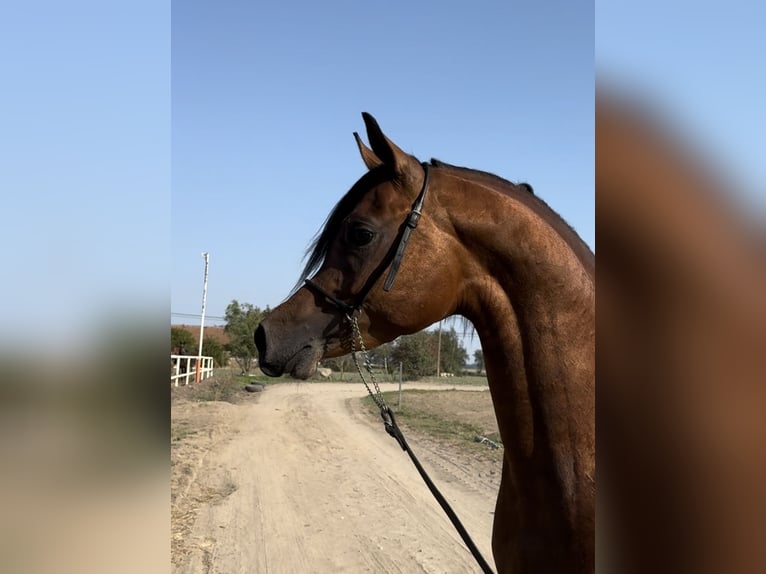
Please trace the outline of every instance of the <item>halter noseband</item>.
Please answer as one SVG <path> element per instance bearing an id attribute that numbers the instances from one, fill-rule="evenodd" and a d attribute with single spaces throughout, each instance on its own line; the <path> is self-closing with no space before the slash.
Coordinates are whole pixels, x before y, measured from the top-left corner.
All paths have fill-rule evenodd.
<path id="1" fill-rule="evenodd" d="M 390 263 L 390 269 L 383 286 L 384 291 L 390 291 L 399 269 L 407 245 L 412 232 L 418 225 L 428 187 L 430 170 L 430 165 L 426 162 L 421 163 L 424 170 L 424 179 L 422 188 L 414 203 L 410 212 L 405 221 L 396 246 L 396 250 L 390 250 L 386 257 L 378 268 L 374 271 L 357 297 L 353 305 L 343 302 L 310 279 L 305 280 L 306 286 L 322 296 L 344 313 L 349 316 L 362 307 L 369 293 Z"/>

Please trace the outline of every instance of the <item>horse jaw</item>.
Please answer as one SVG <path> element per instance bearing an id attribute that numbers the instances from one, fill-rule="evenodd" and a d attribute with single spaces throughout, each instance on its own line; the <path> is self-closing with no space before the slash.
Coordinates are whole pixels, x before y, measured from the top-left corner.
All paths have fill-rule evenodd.
<path id="1" fill-rule="evenodd" d="M 307 346 L 302 349 L 288 361 L 285 367 L 285 371 L 289 373 L 294 378 L 305 380 L 315 374 L 319 360 L 321 359 L 323 354 L 321 347 Z"/>

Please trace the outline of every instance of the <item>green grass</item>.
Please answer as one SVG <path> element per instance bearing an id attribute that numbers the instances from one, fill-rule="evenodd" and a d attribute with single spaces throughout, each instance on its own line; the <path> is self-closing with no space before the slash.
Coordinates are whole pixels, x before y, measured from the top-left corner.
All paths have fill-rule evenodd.
<path id="1" fill-rule="evenodd" d="M 392 409 L 400 426 L 423 432 L 439 441 L 472 449 L 487 447 L 478 446 L 474 439 L 478 435 L 485 436 L 496 442 L 500 442 L 488 394 L 470 391 L 449 391 L 407 390 L 402 392 L 402 405 L 398 407 L 399 395 L 398 391 L 382 392 L 384 400 Z M 379 419 L 379 410 L 370 396 L 364 398 L 364 403 L 371 415 Z"/>
<path id="2" fill-rule="evenodd" d="M 463 376 L 447 377 L 425 376 L 415 380 L 404 378 L 403 382 L 429 383 L 460 386 L 487 386 L 488 382 L 486 376 Z M 340 381 L 340 373 L 333 371 L 333 382 L 361 382 L 358 372 L 355 370 L 345 372 L 343 376 L 343 381 Z M 389 383 L 393 382 L 398 384 L 399 378 L 398 373 L 385 373 L 376 371 L 374 374 L 377 381 Z M 364 376 L 368 378 L 366 371 Z"/>
<path id="3" fill-rule="evenodd" d="M 489 385 L 486 376 L 481 376 L 466 376 L 444 377 L 438 377 L 434 376 L 428 377 L 422 377 L 416 382 L 421 382 L 438 383 L 452 385 L 485 386 Z"/>
<path id="4" fill-rule="evenodd" d="M 434 383 L 459 386 L 487 386 L 488 382 L 486 376 L 469 376 L 441 377 L 432 376 L 420 378 L 412 382 L 425 383 Z M 274 384 L 296 382 L 296 380 L 285 375 L 275 378 L 265 375 L 256 368 L 248 375 L 241 375 L 237 369 L 228 369 L 229 372 L 236 376 L 243 385 L 251 383 Z M 333 371 L 331 380 L 323 379 L 317 374 L 303 382 L 361 383 L 360 376 L 352 364 L 342 375 L 339 371 Z M 388 373 L 375 371 L 375 377 L 378 382 L 399 382 L 398 372 Z M 227 370 L 221 369 L 221 373 Z M 364 377 L 368 377 L 366 371 Z M 405 379 L 405 383 L 409 380 Z"/>

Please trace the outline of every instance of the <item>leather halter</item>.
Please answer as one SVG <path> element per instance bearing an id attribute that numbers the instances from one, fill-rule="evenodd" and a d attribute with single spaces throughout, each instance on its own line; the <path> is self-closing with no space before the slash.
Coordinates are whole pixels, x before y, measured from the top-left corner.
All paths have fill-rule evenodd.
<path id="1" fill-rule="evenodd" d="M 390 263 L 390 269 L 383 286 L 384 291 L 389 292 L 397 275 L 412 231 L 418 226 L 428 187 L 430 171 L 430 167 L 427 162 L 423 162 L 424 176 L 423 186 L 416 199 L 400 233 L 395 251 L 391 249 L 384 260 L 372 274 L 356 298 L 353 305 L 340 300 L 310 279 L 305 280 L 306 286 L 326 299 L 346 315 L 350 315 L 361 308 L 371 290 L 380 278 Z"/>

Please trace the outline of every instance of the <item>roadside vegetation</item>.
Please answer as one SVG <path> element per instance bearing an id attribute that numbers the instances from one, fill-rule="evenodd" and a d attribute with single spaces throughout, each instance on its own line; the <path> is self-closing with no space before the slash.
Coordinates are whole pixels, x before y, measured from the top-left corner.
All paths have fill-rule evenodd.
<path id="1" fill-rule="evenodd" d="M 216 369 L 213 376 L 199 383 L 191 382 L 187 385 L 177 387 L 171 386 L 171 400 L 184 399 L 197 402 L 208 401 L 221 401 L 235 404 L 247 400 L 252 400 L 252 396 L 259 393 L 250 393 L 245 389 L 245 385 L 256 383 L 266 385 L 282 379 L 270 379 L 264 375 L 257 377 L 240 376 L 238 369 Z"/>
<path id="2" fill-rule="evenodd" d="M 398 338 L 369 351 L 367 355 L 381 382 L 406 381 L 426 381 L 435 379 L 443 383 L 441 376 L 456 384 L 480 384 L 473 377 L 485 380 L 483 355 L 481 349 L 475 350 L 472 357 L 473 364 L 469 364 L 469 356 L 461 341 L 461 337 L 454 327 L 447 328 L 440 325 L 436 330 L 425 330 Z M 268 306 L 263 309 L 248 302 L 240 302 L 235 299 L 226 307 L 223 334 L 215 337 L 205 336 L 202 347 L 202 355 L 213 357 L 216 368 L 239 367 L 239 374 L 261 382 L 266 382 L 259 375 L 256 349 L 253 335 L 258 325 L 270 311 Z M 196 331 L 185 326 L 171 326 L 171 353 L 181 355 L 196 355 L 199 343 Z M 359 380 L 351 354 L 340 357 L 323 360 L 320 367 L 332 369 L 331 377 L 322 379 L 317 375 L 316 380 L 349 381 Z M 467 332 L 470 324 L 463 321 L 463 331 Z M 459 383 L 456 378 L 469 377 Z"/>
<path id="3" fill-rule="evenodd" d="M 385 401 L 393 410 L 398 424 L 406 434 L 410 430 L 426 435 L 443 444 L 474 452 L 487 450 L 488 456 L 500 459 L 502 449 L 494 450 L 483 444 L 477 443 L 477 437 L 483 437 L 499 445 L 500 440 L 489 391 L 448 390 L 444 391 L 418 390 L 403 390 L 400 404 L 398 391 L 382 392 Z M 380 421 L 379 410 L 369 396 L 362 400 L 367 410 L 376 421 Z"/>

